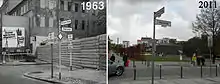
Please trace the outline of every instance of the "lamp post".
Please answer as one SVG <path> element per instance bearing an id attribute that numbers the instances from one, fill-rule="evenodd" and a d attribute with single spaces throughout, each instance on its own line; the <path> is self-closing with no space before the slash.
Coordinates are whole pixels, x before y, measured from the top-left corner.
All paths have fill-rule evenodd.
<path id="1" fill-rule="evenodd" d="M 153 47 L 152 53 L 152 57 L 151 62 L 152 60 L 152 84 L 154 84 L 154 58 L 156 54 L 155 51 L 156 53 L 156 47 L 155 32 L 155 25 L 161 25 L 163 27 L 171 26 L 171 22 L 169 21 L 161 20 L 155 18 L 160 17 L 162 17 L 160 16 L 164 13 L 165 7 L 162 8 L 156 12 L 154 12 L 153 19 L 153 43 L 152 47 L 153 45 L 152 49 Z"/>

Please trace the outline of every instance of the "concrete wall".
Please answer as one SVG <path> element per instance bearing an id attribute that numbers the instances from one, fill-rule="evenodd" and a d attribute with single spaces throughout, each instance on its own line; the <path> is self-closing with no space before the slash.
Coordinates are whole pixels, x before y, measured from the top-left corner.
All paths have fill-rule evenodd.
<path id="1" fill-rule="evenodd" d="M 70 66 L 70 52 L 72 52 L 72 63 L 73 67 L 82 67 L 87 68 L 102 69 L 106 69 L 106 34 L 97 36 L 94 37 L 84 38 L 76 40 L 71 41 L 72 45 L 72 47 L 74 48 L 70 49 L 71 46 L 67 46 L 71 43 L 67 41 L 62 42 L 61 45 L 61 51 L 62 61 L 62 65 L 69 66 Z M 51 45 L 49 44 L 50 45 L 41 46 L 37 48 L 37 55 L 38 59 L 44 60 L 50 62 L 51 60 Z M 58 48 L 59 50 L 58 44 L 54 44 L 53 49 L 53 51 L 54 61 L 58 63 L 58 57 L 59 59 L 58 51 L 59 53 Z"/>

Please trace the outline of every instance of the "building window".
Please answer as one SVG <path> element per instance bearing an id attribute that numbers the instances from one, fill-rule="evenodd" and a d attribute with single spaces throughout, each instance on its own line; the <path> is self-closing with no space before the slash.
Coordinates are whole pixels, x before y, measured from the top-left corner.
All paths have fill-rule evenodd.
<path id="1" fill-rule="evenodd" d="M 54 0 L 49 0 L 48 4 L 49 2 L 49 9 L 53 9 L 55 7 L 56 3 Z"/>
<path id="2" fill-rule="evenodd" d="M 22 5 L 21 10 L 21 12 L 20 12 L 22 16 L 24 9 L 22 8 L 24 8 Z"/>
<path id="3" fill-rule="evenodd" d="M 96 22 L 94 20 L 93 23 L 92 32 L 95 32 L 96 24 Z"/>
<path id="4" fill-rule="evenodd" d="M 85 22 L 86 21 L 82 20 L 82 30 L 86 29 L 85 28 Z"/>
<path id="5" fill-rule="evenodd" d="M 40 27 L 45 27 L 45 17 L 40 17 Z"/>
<path id="6" fill-rule="evenodd" d="M 75 12 L 78 12 L 78 8 L 79 4 L 77 3 L 75 3 Z"/>
<path id="7" fill-rule="evenodd" d="M 75 28 L 77 31 L 78 24 L 78 20 L 75 20 Z"/>
<path id="8" fill-rule="evenodd" d="M 81 6 L 82 12 L 83 13 L 85 13 L 85 10 L 83 10 L 83 6 Z"/>
<path id="9" fill-rule="evenodd" d="M 61 8 L 59 9 L 64 10 L 64 1 L 61 1 L 60 6 Z"/>
<path id="10" fill-rule="evenodd" d="M 46 4 L 45 2 L 47 1 L 43 0 L 40 0 L 40 6 L 41 8 L 45 8 Z"/>
<path id="11" fill-rule="evenodd" d="M 68 2 L 68 11 L 71 11 L 72 5 L 72 3 L 70 2 Z"/>
<path id="12" fill-rule="evenodd" d="M 68 2 L 66 1 L 64 1 L 64 10 L 67 11 L 68 9 Z"/>
<path id="13" fill-rule="evenodd" d="M 53 18 L 51 16 L 49 19 L 49 27 L 53 27 Z"/>

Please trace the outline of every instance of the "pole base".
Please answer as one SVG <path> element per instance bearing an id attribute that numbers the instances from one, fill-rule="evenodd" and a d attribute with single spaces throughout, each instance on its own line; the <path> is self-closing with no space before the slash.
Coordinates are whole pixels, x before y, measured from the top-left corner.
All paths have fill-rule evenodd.
<path id="1" fill-rule="evenodd" d="M 61 80 L 61 72 L 59 72 L 59 80 Z"/>

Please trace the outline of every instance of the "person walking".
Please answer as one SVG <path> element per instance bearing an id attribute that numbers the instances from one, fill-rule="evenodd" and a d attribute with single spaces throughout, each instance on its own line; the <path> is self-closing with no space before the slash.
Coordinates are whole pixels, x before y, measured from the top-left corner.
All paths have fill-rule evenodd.
<path id="1" fill-rule="evenodd" d="M 110 59 L 111 61 L 115 62 L 115 57 L 113 53 Z"/>
<path id="2" fill-rule="evenodd" d="M 125 67 L 128 59 L 127 55 L 124 55 L 123 58 L 124 65 Z"/>
<path id="3" fill-rule="evenodd" d="M 197 58 L 196 59 L 196 54 L 194 53 L 192 57 L 192 62 L 193 66 L 195 66 Z"/>

